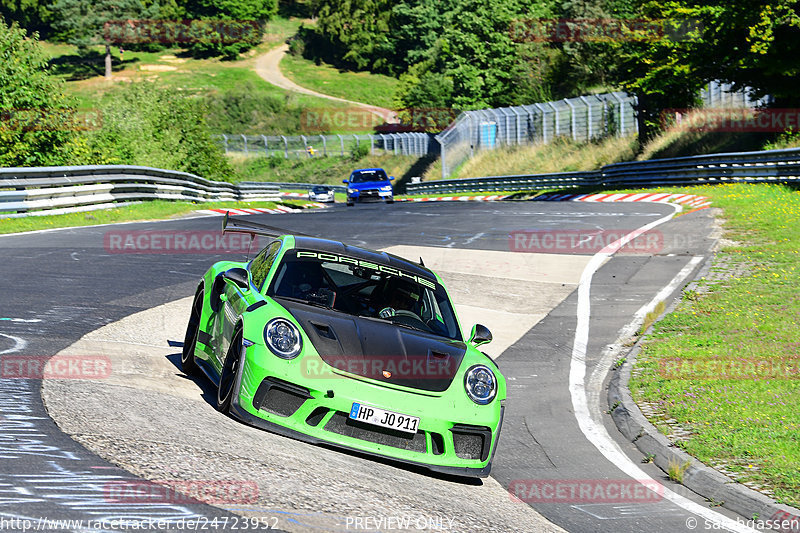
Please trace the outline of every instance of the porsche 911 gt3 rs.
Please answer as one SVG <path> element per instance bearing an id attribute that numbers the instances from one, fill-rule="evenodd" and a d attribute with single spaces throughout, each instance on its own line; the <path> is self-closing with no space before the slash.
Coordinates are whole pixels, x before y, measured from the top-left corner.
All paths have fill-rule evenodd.
<path id="1" fill-rule="evenodd" d="M 222 261 L 211 266 L 196 289 L 181 360 L 185 373 L 203 372 L 217 387 L 217 407 L 245 423 L 311 443 L 325 443 L 457 475 L 485 477 L 489 474 L 503 418 L 506 382 L 495 363 L 477 348 L 491 340 L 491 332 L 477 324 L 465 340 L 453 306 L 440 277 L 420 263 L 326 239 L 279 233 L 270 227 L 225 217 L 223 231 L 269 236 L 271 240 L 250 262 Z"/>

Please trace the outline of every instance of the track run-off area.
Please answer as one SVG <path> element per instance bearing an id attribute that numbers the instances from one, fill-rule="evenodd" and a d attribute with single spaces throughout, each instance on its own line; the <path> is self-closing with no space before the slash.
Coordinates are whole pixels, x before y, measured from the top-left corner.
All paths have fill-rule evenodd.
<path id="1" fill-rule="evenodd" d="M 85 523 L 61 530 L 114 531 L 85 524 L 119 520 L 210 521 L 205 530 L 243 530 L 243 516 L 286 531 L 558 531 L 673 532 L 706 529 L 749 531 L 741 517 L 715 507 L 671 481 L 620 435 L 609 415 L 605 392 L 609 373 L 641 319 L 660 301 L 670 302 L 706 265 L 717 237 L 710 209 L 693 210 L 670 203 L 500 201 L 343 206 L 286 215 L 254 215 L 251 220 L 422 260 L 444 279 L 466 331 L 476 322 L 489 326 L 495 340 L 483 348 L 496 361 L 510 384 L 505 417 L 491 477 L 481 480 L 465 480 L 293 440 L 246 426 L 214 410 L 215 392 L 207 381 L 187 377 L 180 371 L 180 352 L 192 297 L 200 277 L 212 262 L 224 258 L 242 259 L 244 253 L 121 253 L 109 246 L 108 232 L 218 233 L 221 219 L 215 216 L 47 231 L 0 237 L 4 285 L 0 308 L 0 349 L 4 364 L 11 357 L 46 359 L 56 354 L 96 361 L 96 375 L 72 379 L 0 379 L 0 520 L 74 519 Z M 245 497 L 207 504 L 189 499 L 119 499 L 113 489 L 140 479 L 189 483 L 238 482 L 250 490 Z"/>

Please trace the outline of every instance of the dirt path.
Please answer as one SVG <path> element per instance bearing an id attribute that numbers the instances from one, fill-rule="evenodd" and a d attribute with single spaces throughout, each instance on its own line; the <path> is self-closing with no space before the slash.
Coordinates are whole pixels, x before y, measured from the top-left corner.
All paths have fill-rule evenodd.
<path id="1" fill-rule="evenodd" d="M 255 70 L 258 75 L 269 83 L 283 89 L 330 100 L 346 103 L 356 107 L 368 110 L 384 119 L 388 123 L 397 123 L 397 114 L 392 110 L 349 100 L 320 93 L 298 85 L 283 75 L 279 67 L 279 63 L 288 50 L 288 45 L 284 44 L 258 57 L 255 64 Z"/>

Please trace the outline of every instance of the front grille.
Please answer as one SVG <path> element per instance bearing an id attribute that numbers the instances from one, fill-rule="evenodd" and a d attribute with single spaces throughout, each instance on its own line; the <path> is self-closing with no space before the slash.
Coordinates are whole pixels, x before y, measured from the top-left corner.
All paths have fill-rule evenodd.
<path id="1" fill-rule="evenodd" d="M 422 453 L 426 453 L 425 433 L 420 431 L 413 435 L 375 426 L 352 420 L 345 413 L 336 412 L 325 426 L 324 429 L 333 433 L 387 446 Z"/>
<path id="2" fill-rule="evenodd" d="M 284 417 L 288 417 L 294 414 L 310 396 L 308 390 L 297 385 L 270 377 L 263 380 L 256 393 L 253 400 L 253 404 L 256 409 L 263 410 Z"/>
<path id="3" fill-rule="evenodd" d="M 460 458 L 470 460 L 479 460 L 484 461 L 488 458 L 489 450 L 491 446 L 491 430 L 487 427 L 462 424 L 457 424 L 450 430 L 453 436 L 454 448 L 455 454 Z"/>

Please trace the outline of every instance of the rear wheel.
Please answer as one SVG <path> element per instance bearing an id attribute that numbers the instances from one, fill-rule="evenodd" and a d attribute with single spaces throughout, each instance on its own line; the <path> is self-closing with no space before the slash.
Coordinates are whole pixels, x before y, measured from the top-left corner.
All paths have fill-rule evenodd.
<path id="1" fill-rule="evenodd" d="M 199 370 L 195 358 L 195 351 L 197 343 L 202 312 L 202 308 L 204 292 L 201 288 L 197 293 L 193 302 L 192 307 L 183 345 L 181 357 L 181 369 L 188 375 L 197 375 Z"/>
<path id="2" fill-rule="evenodd" d="M 217 405 L 217 409 L 222 412 L 228 412 L 230 408 L 239 372 L 243 350 L 243 336 L 241 328 L 237 330 L 233 337 L 227 354 L 223 363 L 218 390 Z"/>

